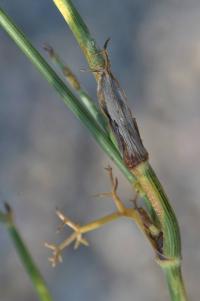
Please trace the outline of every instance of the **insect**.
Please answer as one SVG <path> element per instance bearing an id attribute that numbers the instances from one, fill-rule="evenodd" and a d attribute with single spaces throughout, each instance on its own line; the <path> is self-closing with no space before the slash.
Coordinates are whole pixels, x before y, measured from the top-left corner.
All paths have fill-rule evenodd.
<path id="1" fill-rule="evenodd" d="M 105 63 L 104 67 L 94 71 L 98 73 L 97 95 L 101 109 L 108 119 L 110 126 L 117 141 L 120 151 L 121 152 L 125 163 L 130 170 L 140 163 L 148 159 L 148 154 L 146 150 L 143 145 L 135 118 L 132 117 L 131 111 L 128 106 L 126 96 L 119 83 L 112 73 L 111 70 L 111 65 L 108 56 L 107 46 L 110 39 L 107 39 L 104 45 L 103 52 Z"/>

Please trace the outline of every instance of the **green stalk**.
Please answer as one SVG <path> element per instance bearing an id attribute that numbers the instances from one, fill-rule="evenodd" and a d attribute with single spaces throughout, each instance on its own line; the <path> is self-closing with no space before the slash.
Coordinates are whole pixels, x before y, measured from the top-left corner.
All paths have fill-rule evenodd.
<path id="1" fill-rule="evenodd" d="M 171 297 L 172 300 L 175 301 L 183 300 L 187 300 L 187 296 L 183 280 L 180 266 L 173 265 L 173 266 L 166 267 L 163 269 L 168 285 Z M 170 284 L 174 283 L 173 284 L 173 285 Z"/>
<path id="2" fill-rule="evenodd" d="M 0 24 L 3 28 L 14 41 L 22 51 L 29 59 L 49 83 L 59 94 L 64 102 L 75 115 L 78 119 L 82 121 L 84 125 L 88 128 L 95 139 L 102 148 L 108 155 L 116 164 L 130 182 L 134 183 L 135 179 L 134 175 L 130 172 L 124 164 L 118 151 L 114 145 L 113 145 L 108 136 L 100 127 L 88 111 L 84 104 L 79 101 L 73 94 L 71 91 L 64 83 L 55 72 L 48 64 L 36 49 L 32 45 L 27 39 L 24 35 L 21 30 L 20 31 L 8 15 L 0 8 Z"/>
<path id="3" fill-rule="evenodd" d="M 135 167 L 132 171 L 137 178 L 140 184 L 143 191 L 147 196 L 153 207 L 158 218 L 159 219 L 164 236 L 163 245 L 163 255 L 171 260 L 181 260 L 181 244 L 180 233 L 178 223 L 174 212 L 170 204 L 167 196 L 152 167 L 148 162 L 144 162 Z"/>
<path id="4" fill-rule="evenodd" d="M 145 162 L 144 164 L 141 164 L 131 171 L 137 179 L 138 183 L 137 187 L 141 194 L 143 193 L 153 208 L 163 233 L 163 259 L 158 261 L 167 276 L 168 283 L 173 301 L 183 301 L 187 300 L 182 277 L 180 272 L 181 252 L 181 244 L 179 226 L 174 212 L 162 187 L 155 173 L 149 163 Z M 96 69 L 101 68 L 102 66 L 102 61 L 97 59 L 95 53 L 98 53 L 99 48 L 93 49 L 90 52 L 90 45 L 96 46 L 96 44 L 83 20 L 77 10 L 72 3 L 71 0 L 53 0 L 55 4 L 70 27 L 86 58 L 91 69 L 95 65 Z M 176 294 L 172 293 L 174 290 L 174 286 L 179 290 Z M 101 54 L 100 52 L 98 58 L 99 58 Z"/>
<path id="5" fill-rule="evenodd" d="M 181 270 L 181 241 L 179 228 L 177 220 L 174 212 L 171 206 L 162 186 L 150 164 L 148 162 L 144 162 L 136 167 L 133 171 L 139 182 L 143 191 L 153 206 L 155 212 L 159 218 L 164 237 L 163 242 L 163 252 L 164 258 L 158 259 L 157 258 L 157 262 L 160 266 L 165 274 L 168 285 L 171 298 L 172 301 L 188 301 Z"/>
<path id="6" fill-rule="evenodd" d="M 53 300 L 48 289 L 44 280 L 40 272 L 30 254 L 20 235 L 20 234 L 17 229 L 13 222 L 13 220 L 12 213 L 8 205 L 7 204 L 7 209 L 9 208 L 9 209 L 8 213 L 4 214 L 5 213 L 0 212 L 0 222 L 2 222 L 6 225 L 11 238 L 17 252 L 34 286 L 40 300 L 43 301 L 51 301 Z"/>
<path id="7" fill-rule="evenodd" d="M 104 58 L 101 50 L 96 43 L 95 39 L 93 39 L 85 23 L 74 6 L 71 1 L 53 0 L 56 5 L 62 14 L 69 26 L 77 40 L 88 62 L 91 69 L 99 69 L 99 66 L 104 66 Z M 95 75 L 98 76 L 97 72 Z"/>

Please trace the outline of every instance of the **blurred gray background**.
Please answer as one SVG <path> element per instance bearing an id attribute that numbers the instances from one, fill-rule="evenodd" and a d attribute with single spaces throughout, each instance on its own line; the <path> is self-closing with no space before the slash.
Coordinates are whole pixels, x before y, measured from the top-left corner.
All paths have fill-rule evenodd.
<path id="1" fill-rule="evenodd" d="M 59 242 L 68 235 L 68 230 L 56 235 L 58 223 L 54 208 L 58 207 L 68 216 L 81 225 L 112 211 L 114 206 L 111 200 L 94 198 L 92 194 L 110 190 L 110 184 L 104 168 L 110 161 L 84 128 L 62 102 L 59 97 L 4 32 L 0 29 L 0 191 L 1 209 L 3 201 L 8 200 L 14 209 L 17 224 L 56 301 L 82 301 L 86 300 L 107 301 L 147 301 L 169 300 L 168 291 L 161 271 L 154 261 L 153 252 L 144 238 L 133 223 L 126 220 L 116 221 L 99 230 L 85 235 L 90 242 L 90 248 L 82 247 L 75 252 L 71 246 L 63 252 L 64 262 L 53 270 L 47 260 L 50 253 L 43 245 L 44 241 Z M 199 114 L 200 110 L 200 2 L 196 0 L 168 0 L 162 1 L 140 0 L 108 1 L 76 0 L 74 2 L 100 45 L 110 36 L 109 51 L 114 73 L 121 83 L 138 120 L 144 142 L 150 154 L 151 161 L 171 200 L 180 223 L 183 248 L 183 270 L 190 298 L 197 301 L 200 295 L 199 281 L 200 275 L 200 241 L 199 237 L 200 219 L 199 166 L 200 144 L 199 136 L 200 122 Z M 39 50 L 47 57 L 42 48 L 44 42 L 49 42 L 61 55 L 72 68 L 92 97 L 96 100 L 96 85 L 91 73 L 81 73 L 80 68 L 87 68 L 87 64 L 72 34 L 54 6 L 53 1 L 1 0 L 1 4 Z M 6 230 L 0 225 L 0 297 L 1 301 L 38 300 L 31 283 L 13 247 Z M 115 170 L 120 182 L 120 194 L 127 201 L 133 196 L 133 192 L 120 173 Z"/>

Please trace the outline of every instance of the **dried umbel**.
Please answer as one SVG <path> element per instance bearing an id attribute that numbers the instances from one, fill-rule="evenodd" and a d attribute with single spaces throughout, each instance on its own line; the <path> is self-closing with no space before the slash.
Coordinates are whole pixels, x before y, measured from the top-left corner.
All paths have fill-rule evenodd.
<path id="1" fill-rule="evenodd" d="M 103 197 L 110 197 L 113 199 L 115 206 L 117 210 L 109 214 L 91 222 L 82 226 L 74 222 L 63 214 L 61 211 L 57 210 L 56 213 L 58 217 L 62 222 L 61 226 L 59 227 L 59 231 L 65 227 L 63 226 L 67 226 L 72 229 L 73 233 L 66 239 L 58 245 L 54 244 L 45 243 L 45 246 L 52 251 L 52 255 L 49 260 L 54 268 L 58 264 L 56 263 L 62 262 L 62 253 L 65 248 L 74 243 L 74 248 L 77 249 L 81 245 L 89 246 L 89 242 L 82 236 L 89 232 L 97 229 L 110 222 L 123 217 L 133 220 L 148 239 L 156 254 L 158 259 L 162 260 L 167 258 L 162 255 L 163 249 L 163 234 L 161 230 L 156 226 L 148 213 L 145 209 L 137 205 L 137 194 L 132 202 L 134 206 L 130 208 L 125 206 L 125 205 L 119 196 L 117 191 L 118 187 L 118 179 L 112 174 L 112 169 L 109 165 L 106 169 L 108 173 L 111 183 L 113 189 L 109 192 L 101 193 L 94 196 Z"/>
<path id="2" fill-rule="evenodd" d="M 148 158 L 148 154 L 146 150 L 143 145 L 135 118 L 132 116 L 131 111 L 128 106 L 126 96 L 119 83 L 112 73 L 107 51 L 107 46 L 109 39 L 105 43 L 103 52 L 105 59 L 105 66 L 94 72 L 98 72 L 98 79 L 97 94 L 101 109 L 107 117 L 109 121 L 110 126 L 116 139 L 125 163 L 130 170 L 142 162 L 146 161 Z"/>

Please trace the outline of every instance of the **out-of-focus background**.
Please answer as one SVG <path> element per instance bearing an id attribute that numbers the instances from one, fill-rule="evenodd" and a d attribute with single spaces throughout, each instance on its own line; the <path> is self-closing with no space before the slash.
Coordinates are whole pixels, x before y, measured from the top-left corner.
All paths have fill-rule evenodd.
<path id="1" fill-rule="evenodd" d="M 0 191 L 1 209 L 3 201 L 7 200 L 14 209 L 18 227 L 39 266 L 56 301 L 70 300 L 123 301 L 147 301 L 169 300 L 168 292 L 162 273 L 153 260 L 153 252 L 144 238 L 133 223 L 126 220 L 116 221 L 100 230 L 85 235 L 90 242 L 90 248 L 82 247 L 75 252 L 71 246 L 63 252 L 64 262 L 53 270 L 47 260 L 50 253 L 43 245 L 44 241 L 59 242 L 68 235 L 68 231 L 56 234 L 58 223 L 54 208 L 58 207 L 68 216 L 81 225 L 112 211 L 114 206 L 111 200 L 94 198 L 93 194 L 110 190 L 110 184 L 103 168 L 110 162 L 84 127 L 63 104 L 59 97 L 4 32 L 0 29 Z M 200 2 L 194 0 L 158 1 L 140 0 L 108 1 L 76 0 L 74 2 L 100 45 L 110 36 L 109 51 L 114 73 L 121 83 L 137 118 L 145 145 L 149 151 L 151 161 L 169 196 L 178 218 L 181 227 L 183 250 L 183 270 L 190 298 L 197 301 L 200 295 L 199 283 L 200 275 L 200 241 L 199 237 L 200 219 L 199 165 L 200 145 L 199 135 L 200 127 L 200 25 Z M 85 60 L 72 34 L 54 6 L 53 1 L 1 0 L 1 5 L 22 29 L 37 48 L 47 57 L 42 48 L 45 41 L 50 43 L 73 69 L 91 96 L 96 100 L 96 85 L 91 73 L 81 73 L 80 68 L 88 68 Z M 4 227 L 0 224 L 0 297 L 1 301 L 38 300 L 36 295 Z M 132 197 L 133 193 L 121 174 L 115 169 L 120 181 L 120 194 L 127 201 Z"/>

